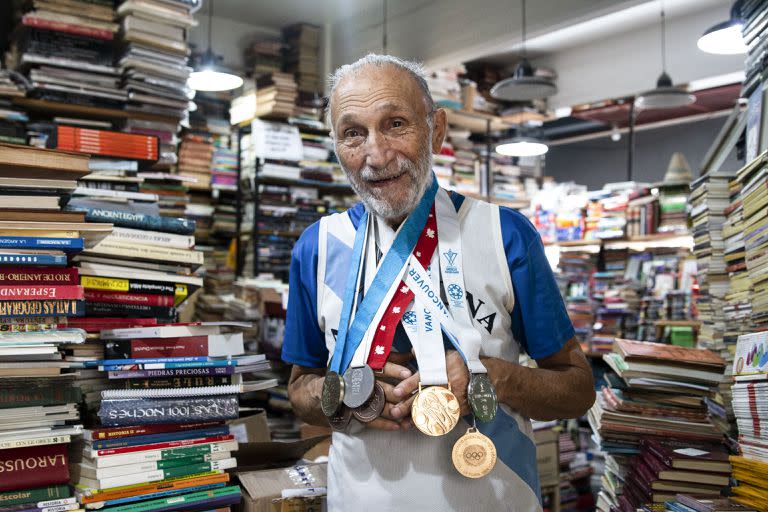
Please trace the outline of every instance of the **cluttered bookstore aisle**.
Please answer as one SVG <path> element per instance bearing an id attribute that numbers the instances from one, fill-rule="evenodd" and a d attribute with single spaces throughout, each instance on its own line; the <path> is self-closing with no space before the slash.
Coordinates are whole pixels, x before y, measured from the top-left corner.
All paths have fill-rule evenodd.
<path id="1" fill-rule="evenodd" d="M 595 401 L 582 417 L 516 423 L 522 443 L 494 435 L 482 422 L 511 412 L 491 377 L 475 374 L 469 385 L 469 452 L 444 454 L 441 504 L 449 500 L 455 478 L 478 477 L 475 489 L 493 487 L 487 479 L 509 469 L 515 486 L 525 479 L 539 510 L 585 512 L 768 512 L 768 136 L 765 59 L 768 43 L 768 3 L 756 0 L 575 2 L 482 0 L 476 7 L 466 2 L 194 0 L 7 0 L 0 7 L 0 512 L 245 512 L 391 509 L 386 503 L 334 503 L 340 470 L 329 467 L 350 443 L 366 448 L 365 423 L 393 418 L 392 380 L 357 368 L 359 380 L 317 367 L 324 389 L 308 417 L 287 390 L 292 367 L 281 359 L 287 323 L 318 327 L 301 338 L 318 338 L 321 289 L 333 289 L 341 310 L 347 274 L 354 274 L 353 242 L 330 232 L 313 254 L 311 272 L 319 272 L 318 252 L 336 255 L 324 262 L 322 278 L 307 288 L 299 253 L 318 233 L 317 220 L 355 206 L 360 188 L 341 166 L 335 149 L 365 129 L 355 125 L 333 133 L 326 76 L 371 52 L 391 56 L 382 69 L 419 75 L 407 58 L 424 63 L 419 90 L 446 114 L 446 137 L 431 161 L 432 171 L 464 220 L 473 201 L 488 201 L 535 236 L 525 257 L 535 283 L 553 282 L 539 308 L 564 308 L 594 380 Z M 537 313 L 512 307 L 510 321 L 483 312 L 493 300 L 479 299 L 449 279 L 464 279 L 460 256 L 438 241 L 439 278 L 445 340 L 465 348 L 452 334 L 456 303 L 467 305 L 477 330 L 510 325 L 515 363 L 537 369 L 524 335 Z M 397 317 L 394 344 L 415 339 L 415 359 L 429 338 L 415 309 Z M 404 169 L 398 144 L 408 135 L 388 133 L 360 144 L 373 154 L 380 145 Z M 356 253 L 385 265 L 378 224 L 372 221 L 375 243 Z M 516 304 L 525 301 L 518 260 L 508 260 Z M 361 470 L 346 485 L 371 490 L 381 481 Z M 300 322 L 288 317 L 288 300 L 310 304 Z M 400 112 L 372 130 L 397 130 L 410 114 Z M 339 405 L 345 393 L 361 398 L 355 410 Z M 492 509 L 529 512 L 514 499 Z M 502 232 L 506 252 L 519 234 Z M 395 488 L 398 479 L 374 464 Z M 526 47 L 526 22 L 536 30 Z M 423 462 L 403 460 L 403 469 Z M 434 128 L 434 111 L 424 125 Z"/>

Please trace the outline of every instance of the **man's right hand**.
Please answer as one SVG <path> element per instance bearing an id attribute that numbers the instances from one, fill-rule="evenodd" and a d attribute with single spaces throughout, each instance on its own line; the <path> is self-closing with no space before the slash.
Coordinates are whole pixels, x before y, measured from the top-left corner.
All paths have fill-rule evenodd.
<path id="1" fill-rule="evenodd" d="M 397 404 L 401 402 L 402 398 L 394 395 L 394 389 L 398 384 L 412 375 L 412 371 L 406 367 L 391 361 L 394 360 L 405 362 L 402 358 L 392 357 L 398 355 L 392 354 L 390 360 L 386 362 L 382 372 L 376 374 L 377 381 L 381 384 L 385 392 L 386 402 L 384 408 L 380 417 L 366 424 L 367 427 L 393 431 L 410 428 L 410 419 L 404 419 L 401 417 L 396 417 L 392 415 L 392 408 Z"/>

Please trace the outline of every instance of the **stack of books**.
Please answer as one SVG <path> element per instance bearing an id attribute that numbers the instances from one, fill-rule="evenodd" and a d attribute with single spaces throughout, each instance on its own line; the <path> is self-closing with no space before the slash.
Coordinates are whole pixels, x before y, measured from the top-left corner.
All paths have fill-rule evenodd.
<path id="1" fill-rule="evenodd" d="M 474 143 L 469 139 L 471 133 L 467 130 L 451 129 L 448 133 L 448 139 L 454 149 L 454 154 L 455 160 L 452 166 L 453 175 L 452 179 L 458 190 L 462 189 L 474 193 L 480 193 L 480 188 L 478 183 L 479 171 L 479 157 L 473 150 Z M 502 190 L 494 191 L 494 196 L 507 198 L 501 194 Z"/>
<path id="2" fill-rule="evenodd" d="M 297 82 L 298 90 L 302 92 L 313 93 L 323 90 L 322 78 L 319 69 L 320 27 L 304 23 L 300 23 L 284 27 L 282 33 L 284 47 L 283 62 L 285 71 L 292 74 Z"/>
<path id="3" fill-rule="evenodd" d="M 562 251 L 558 263 L 559 277 L 565 281 L 564 297 L 567 311 L 576 332 L 576 336 L 584 352 L 592 352 L 593 348 L 591 344 L 593 327 L 595 319 L 595 304 L 593 300 L 591 287 L 592 277 L 597 270 L 597 254 L 588 251 L 575 250 L 571 251 Z"/>
<path id="4" fill-rule="evenodd" d="M 238 448 L 235 433 L 224 423 L 239 416 L 238 394 L 263 389 L 275 384 L 271 381 L 245 381 L 245 375 L 270 368 L 263 355 L 244 355 L 242 332 L 224 332 L 239 325 L 205 324 L 168 324 L 133 328 L 102 329 L 100 335 L 105 344 L 105 359 L 85 365 L 107 373 L 115 387 L 101 392 L 99 415 L 101 427 L 87 431 L 84 445 L 70 467 L 81 503 L 115 512 L 130 503 L 151 510 L 158 506 L 172 510 L 207 509 L 223 507 L 239 503 L 239 486 L 227 484 L 229 477 L 225 471 L 237 467 L 233 452 Z"/>
<path id="5" fill-rule="evenodd" d="M 687 445 L 688 449 L 677 447 L 684 453 L 703 456 L 715 450 L 723 436 L 709 418 L 702 399 L 712 393 L 723 379 L 725 361 L 718 355 L 708 350 L 645 342 L 616 339 L 613 353 L 602 356 L 612 371 L 605 374 L 608 385 L 603 388 L 588 416 L 589 422 L 601 450 L 607 453 L 606 470 L 614 463 L 618 465 L 604 481 L 601 493 L 603 501 L 622 510 L 633 510 L 645 503 L 657 502 L 662 497 L 655 492 L 684 492 L 681 482 L 704 482 L 705 475 L 686 475 L 664 473 L 665 468 L 657 464 L 648 471 L 638 470 L 637 461 L 642 459 L 641 440 L 649 439 L 666 443 L 676 442 Z M 727 474 L 700 491 L 718 494 L 721 487 L 729 485 Z M 616 478 L 621 480 L 621 492 L 617 491 Z M 666 462 L 664 466 L 673 467 L 672 463 Z"/>
<path id="6" fill-rule="evenodd" d="M 739 180 L 734 179 L 729 184 L 730 204 L 724 211 L 726 219 L 723 225 L 723 235 L 725 246 L 725 252 L 724 257 L 729 278 L 729 289 L 725 298 L 726 302 L 724 313 L 726 328 L 724 335 L 724 343 L 729 347 L 734 347 L 739 335 L 751 332 L 751 280 L 746 266 L 745 255 L 743 223 L 743 207 L 740 196 L 741 184 Z"/>
<path id="7" fill-rule="evenodd" d="M 79 508 L 68 487 L 68 445 L 82 430 L 79 420 L 80 390 L 74 385 L 77 374 L 70 372 L 70 363 L 62 359 L 63 347 L 84 344 L 86 331 L 67 326 L 69 319 L 84 313 L 84 290 L 78 283 L 78 271 L 71 264 L 71 257 L 109 233 L 111 226 L 90 226 L 84 223 L 83 215 L 62 212 L 60 205 L 65 204 L 78 179 L 89 172 L 87 156 L 21 146 L 0 144 L 0 332 L 0 459 L 4 477 L 0 487 L 0 495 L 4 506 L 14 506 L 14 510 L 53 507 L 63 511 Z"/>
<path id="8" fill-rule="evenodd" d="M 738 172 L 738 178 L 743 187 L 740 193 L 743 207 L 742 216 L 743 237 L 745 250 L 745 259 L 751 285 L 752 321 L 757 328 L 768 323 L 768 256 L 764 253 L 768 243 L 768 211 L 766 207 L 768 203 L 768 168 L 764 154 L 748 164 Z"/>
<path id="9" fill-rule="evenodd" d="M 114 21 L 114 10 L 111 0 L 38 1 L 28 2 L 32 9 L 22 16 L 20 29 L 15 33 L 15 51 L 10 54 L 9 66 L 25 73 L 33 86 L 29 94 L 36 98 L 94 107 L 122 108 L 126 100 L 126 93 L 120 89 L 116 70 L 113 66 L 113 40 L 119 27 Z"/>
<path id="10" fill-rule="evenodd" d="M 122 75 L 122 85 L 128 96 L 126 110 L 154 115 L 158 120 L 131 123 L 131 128 L 162 133 L 161 159 L 158 164 L 167 167 L 175 163 L 177 125 L 186 115 L 189 103 L 186 82 L 191 71 L 186 62 L 190 52 L 186 39 L 188 29 L 197 24 L 190 12 L 194 4 L 183 0 L 124 0 L 116 10 L 121 22 L 121 39 L 125 52 L 116 60 Z"/>
<path id="11" fill-rule="evenodd" d="M 459 75 L 466 75 L 466 68 L 461 64 L 456 66 L 441 68 L 434 71 L 427 76 L 427 82 L 430 91 L 435 102 L 438 106 L 458 110 L 463 108 L 461 90 L 461 86 L 459 82 Z"/>
<path id="12" fill-rule="evenodd" d="M 13 78 L 11 74 L 7 69 L 2 69 L 0 66 L 0 97 L 6 98 L 21 97 L 25 96 L 25 91 L 23 87 L 18 84 Z"/>
<path id="13" fill-rule="evenodd" d="M 671 512 L 757 512 L 759 510 L 739 503 L 728 498 L 715 498 L 693 494 L 681 494 L 676 495 L 674 499 L 667 501 L 664 505 L 664 510 Z"/>
<path id="14" fill-rule="evenodd" d="M 633 192 L 630 196 L 626 213 L 627 220 L 626 233 L 628 237 L 644 236 L 654 234 L 657 232 L 659 221 L 659 204 L 658 197 L 652 194 L 649 188 L 642 188 Z"/>
<path id="15" fill-rule="evenodd" d="M 186 133 L 182 138 L 179 151 L 179 160 L 177 168 L 179 174 L 191 177 L 197 180 L 193 188 L 196 190 L 210 190 L 212 179 L 211 172 L 214 149 L 211 137 L 206 134 L 202 134 Z"/>
<path id="16" fill-rule="evenodd" d="M 189 192 L 189 186 L 196 183 L 195 178 L 173 174 L 166 172 L 142 172 L 138 175 L 143 180 L 139 188 L 139 192 L 157 195 L 157 203 L 160 216 L 181 218 L 185 216 L 186 212 L 186 208 L 190 201 Z"/>
<path id="17" fill-rule="evenodd" d="M 237 189 L 237 154 L 236 150 L 231 149 L 219 138 L 214 141 L 214 149 L 213 158 L 211 164 L 211 188 L 216 189 L 233 191 Z"/>
<path id="18" fill-rule="evenodd" d="M 725 319 L 724 314 L 725 298 L 730 286 L 730 280 L 726 270 L 726 263 L 724 258 L 725 244 L 722 232 L 725 219 L 724 210 L 729 204 L 729 183 L 734 176 L 722 175 L 706 175 L 691 183 L 691 217 L 693 226 L 694 246 L 693 250 L 696 260 L 699 291 L 696 302 L 702 324 L 700 328 L 698 339 L 701 346 L 724 354 L 726 348 L 723 341 L 725 329 Z"/>
<path id="19" fill-rule="evenodd" d="M 738 428 L 738 442 L 740 455 L 730 457 L 734 468 L 733 477 L 738 484 L 733 488 L 734 500 L 760 510 L 765 510 L 765 505 L 768 501 L 768 494 L 765 483 L 765 476 L 768 471 L 768 432 L 763 426 L 768 419 L 768 411 L 765 406 L 768 389 L 768 332 L 756 332 L 738 337 L 733 368 L 734 383 L 732 388 L 733 406 Z"/>
<path id="20" fill-rule="evenodd" d="M 743 39 L 748 48 L 748 54 L 745 64 L 745 78 L 743 83 L 741 97 L 748 98 L 757 90 L 762 90 L 763 77 L 762 75 L 765 69 L 766 43 L 765 9 L 761 2 L 745 2 L 739 4 L 739 18 L 743 20 L 742 31 Z"/>
<path id="21" fill-rule="evenodd" d="M 269 39 L 254 42 L 246 49 L 245 56 L 245 62 L 247 67 L 253 70 L 255 76 L 277 72 L 281 72 L 283 64 L 282 52 L 283 46 L 281 40 Z"/>

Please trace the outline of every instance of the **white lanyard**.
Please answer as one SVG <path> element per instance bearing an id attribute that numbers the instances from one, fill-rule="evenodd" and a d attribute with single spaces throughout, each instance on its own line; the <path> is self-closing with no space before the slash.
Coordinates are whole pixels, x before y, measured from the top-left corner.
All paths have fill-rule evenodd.
<path id="1" fill-rule="evenodd" d="M 438 318 L 447 335 L 461 353 L 471 373 L 488 373 L 479 358 L 482 341 L 481 335 L 472 325 L 468 309 L 465 302 L 465 293 L 463 274 L 463 267 L 461 263 L 461 242 L 458 218 L 453 204 L 445 191 L 440 189 L 436 198 L 436 205 L 438 228 L 438 250 L 440 254 L 440 271 L 447 294 L 450 298 L 448 308 L 440 297 L 439 285 L 435 286 L 429 274 L 413 256 L 409 261 L 409 269 L 405 276 L 405 282 L 416 295 L 417 301 L 429 310 L 434 317 Z M 422 325 L 416 308 L 417 317 Z"/>
<path id="2" fill-rule="evenodd" d="M 433 385 L 444 385 L 448 383 L 445 353 L 439 318 L 425 303 L 417 293 L 411 309 L 416 314 L 417 331 L 412 335 L 406 330 L 413 346 L 418 364 L 421 384 L 426 386 Z M 413 286 L 408 287 L 413 291 Z M 417 260 L 413 257 L 412 262 Z M 428 275 L 426 279 L 431 280 Z"/>

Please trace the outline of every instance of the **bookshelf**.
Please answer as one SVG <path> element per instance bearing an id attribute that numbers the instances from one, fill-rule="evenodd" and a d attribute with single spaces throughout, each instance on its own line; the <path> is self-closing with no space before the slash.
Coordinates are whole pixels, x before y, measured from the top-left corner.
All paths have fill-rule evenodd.
<path id="1" fill-rule="evenodd" d="M 112 120 L 137 119 L 162 122 L 176 122 L 176 119 L 146 113 L 99 107 L 81 105 L 22 97 L 13 98 L 13 104 L 29 111 L 33 111 L 44 112 L 50 114 L 70 114 L 88 118 L 108 119 Z"/>

